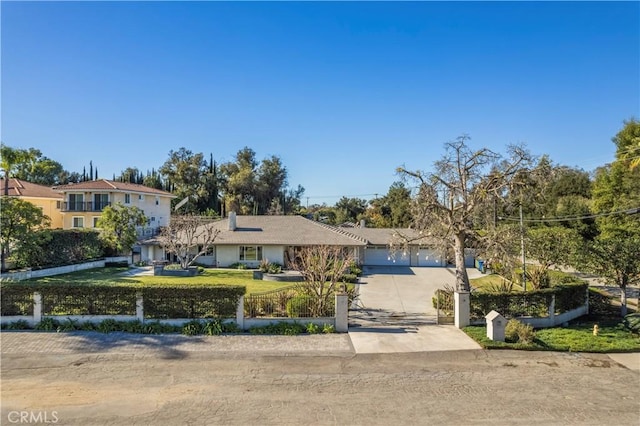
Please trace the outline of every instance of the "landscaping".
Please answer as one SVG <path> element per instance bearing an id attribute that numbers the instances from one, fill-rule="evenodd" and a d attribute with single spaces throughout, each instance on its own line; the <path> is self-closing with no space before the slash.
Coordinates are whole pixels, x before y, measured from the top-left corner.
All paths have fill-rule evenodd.
<path id="1" fill-rule="evenodd" d="M 486 327 L 482 326 L 470 326 L 462 329 L 485 349 L 507 349 L 582 352 L 607 353 L 624 352 L 640 352 L 640 335 L 625 327 L 621 322 L 611 321 L 599 324 L 593 321 L 584 321 L 580 320 L 566 327 L 560 327 L 536 330 L 531 343 L 515 342 L 502 342 L 490 340 L 487 336 Z M 593 331 L 596 324 L 598 324 L 598 332 L 595 336 Z"/>
<path id="2" fill-rule="evenodd" d="M 130 275 L 126 273 L 131 269 L 124 267 L 108 267 L 94 269 L 67 274 L 22 281 L 23 284 L 63 284 L 71 282 L 75 284 L 94 285 L 162 285 L 169 284 L 192 285 L 241 285 L 246 287 L 248 294 L 267 291 L 285 287 L 290 284 L 285 283 L 254 280 L 252 271 L 247 270 L 203 268 L 201 273 L 192 277 L 179 277 L 144 275 Z"/>

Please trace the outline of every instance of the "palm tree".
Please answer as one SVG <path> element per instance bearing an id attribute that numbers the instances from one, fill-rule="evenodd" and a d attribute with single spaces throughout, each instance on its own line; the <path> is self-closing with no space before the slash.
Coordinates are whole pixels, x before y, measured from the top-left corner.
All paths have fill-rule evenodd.
<path id="1" fill-rule="evenodd" d="M 15 149 L 0 143 L 0 167 L 4 172 L 5 187 L 4 188 L 4 195 L 8 197 L 9 187 L 9 179 L 16 166 L 28 160 L 29 158 L 29 152 L 22 149 Z"/>

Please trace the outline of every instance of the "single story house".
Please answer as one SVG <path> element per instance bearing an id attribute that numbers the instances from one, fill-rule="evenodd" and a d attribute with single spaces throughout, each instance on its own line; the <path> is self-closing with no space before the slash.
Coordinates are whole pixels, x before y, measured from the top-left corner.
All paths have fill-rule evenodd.
<path id="1" fill-rule="evenodd" d="M 321 245 L 340 246 L 352 251 L 353 256 L 361 266 L 428 266 L 439 267 L 446 266 L 446 259 L 444 253 L 429 246 L 413 229 L 382 229 L 358 227 L 348 228 L 333 226 L 314 221 L 301 216 L 251 216 L 237 215 L 232 211 L 229 216 L 212 224 L 220 231 L 208 256 L 199 256 L 197 263 L 210 266 L 225 267 L 241 262 L 252 268 L 257 267 L 262 260 L 287 265 L 295 256 L 296 250 L 306 246 Z M 141 261 L 149 261 L 168 260 L 169 256 L 161 246 L 159 240 L 155 237 L 140 242 Z M 398 233 L 408 237 L 413 241 L 404 250 L 391 250 L 391 242 Z"/>

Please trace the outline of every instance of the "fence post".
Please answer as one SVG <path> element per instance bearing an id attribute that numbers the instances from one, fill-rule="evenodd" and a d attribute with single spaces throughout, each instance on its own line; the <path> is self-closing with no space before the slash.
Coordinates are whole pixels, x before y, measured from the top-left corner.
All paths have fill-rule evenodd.
<path id="1" fill-rule="evenodd" d="M 136 315 L 137 319 L 141 322 L 144 322 L 144 306 L 143 295 L 140 291 L 140 293 L 136 293 Z"/>
<path id="2" fill-rule="evenodd" d="M 548 315 L 550 319 L 550 321 L 551 327 L 555 326 L 555 294 L 552 294 L 551 302 L 550 303 L 548 309 Z"/>
<path id="3" fill-rule="evenodd" d="M 33 292 L 33 316 L 34 324 L 36 324 L 42 321 L 42 313 L 43 309 L 42 302 L 42 297 L 41 293 L 37 292 Z"/>
<path id="4" fill-rule="evenodd" d="M 341 333 L 348 332 L 348 295 L 345 293 L 336 293 L 335 298 L 335 331 Z"/>
<path id="5" fill-rule="evenodd" d="M 240 296 L 239 300 L 238 301 L 236 312 L 236 323 L 240 330 L 244 330 L 244 296 Z"/>
<path id="6" fill-rule="evenodd" d="M 454 291 L 454 321 L 455 327 L 460 329 L 469 325 L 470 323 L 470 292 L 464 291 Z"/>

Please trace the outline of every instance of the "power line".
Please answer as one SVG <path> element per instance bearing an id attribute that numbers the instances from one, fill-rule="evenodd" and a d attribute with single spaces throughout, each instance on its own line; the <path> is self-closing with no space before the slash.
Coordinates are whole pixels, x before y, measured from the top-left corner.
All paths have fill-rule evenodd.
<path id="1" fill-rule="evenodd" d="M 611 212 L 587 215 L 577 216 L 569 216 L 561 217 L 543 218 L 527 219 L 523 219 L 524 222 L 534 223 L 547 222 L 557 222 L 572 221 L 596 218 L 618 214 L 626 214 L 630 215 L 635 214 L 640 214 L 640 207 L 636 207 L 628 209 Z M 520 218 L 508 217 L 499 217 L 500 220 L 520 222 L 521 220 Z"/>

